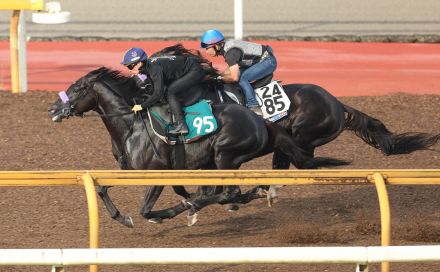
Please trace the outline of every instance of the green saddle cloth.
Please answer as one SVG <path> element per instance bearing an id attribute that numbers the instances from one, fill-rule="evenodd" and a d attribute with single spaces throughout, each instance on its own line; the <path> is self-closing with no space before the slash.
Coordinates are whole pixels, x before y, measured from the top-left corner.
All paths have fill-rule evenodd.
<path id="1" fill-rule="evenodd" d="M 185 142 L 191 142 L 196 140 L 203 136 L 211 134 L 216 132 L 218 128 L 216 120 L 214 116 L 210 105 L 207 100 L 202 100 L 197 103 L 187 107 L 184 107 L 183 110 L 185 114 L 185 121 L 187 124 L 189 132 L 185 137 Z"/>

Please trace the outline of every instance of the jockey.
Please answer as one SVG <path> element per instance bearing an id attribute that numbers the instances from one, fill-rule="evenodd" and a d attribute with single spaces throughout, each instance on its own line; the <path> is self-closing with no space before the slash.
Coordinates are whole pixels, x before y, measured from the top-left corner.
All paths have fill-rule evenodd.
<path id="1" fill-rule="evenodd" d="M 141 54 L 139 58 L 130 56 L 136 59 L 126 66 L 130 70 L 137 70 L 132 73 L 147 75 L 151 80 L 153 85 L 153 92 L 151 96 L 140 105 L 136 105 L 131 109 L 135 112 L 140 111 L 160 101 L 166 93 L 165 91 L 167 88 L 167 99 L 176 122 L 175 128 L 168 132 L 174 135 L 185 135 L 189 133 L 188 128 L 185 122 L 181 106 L 177 96 L 179 92 L 188 90 L 193 86 L 201 82 L 205 78 L 206 73 L 196 61 L 193 57 L 179 56 L 164 56 L 149 58 Z M 124 60 L 131 51 L 130 49 L 124 56 Z"/>
<path id="2" fill-rule="evenodd" d="M 140 73 L 139 70 L 141 63 L 147 61 L 148 57 L 144 50 L 140 48 L 130 48 L 124 55 L 123 59 L 121 63 L 122 64 L 127 67 L 132 75 L 136 82 L 138 87 L 145 90 L 147 85 L 147 75 L 143 74 Z"/>
<path id="3" fill-rule="evenodd" d="M 273 73 L 277 66 L 277 61 L 270 46 L 264 45 L 238 40 L 226 40 L 221 32 L 217 30 L 208 30 L 203 35 L 201 39 L 201 47 L 206 49 L 206 53 L 212 57 L 223 56 L 228 66 L 222 74 L 219 79 L 227 83 L 238 82 L 246 97 L 248 107 L 258 115 L 262 115 L 262 113 L 252 86 L 251 82 L 262 78 Z"/>

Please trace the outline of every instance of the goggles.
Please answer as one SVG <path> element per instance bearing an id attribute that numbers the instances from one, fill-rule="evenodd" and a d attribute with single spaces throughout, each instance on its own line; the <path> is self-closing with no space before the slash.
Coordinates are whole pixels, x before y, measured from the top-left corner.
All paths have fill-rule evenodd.
<path id="1" fill-rule="evenodd" d="M 134 70 L 133 69 L 138 63 L 139 62 L 135 63 L 132 63 L 128 65 L 125 66 L 130 70 Z"/>

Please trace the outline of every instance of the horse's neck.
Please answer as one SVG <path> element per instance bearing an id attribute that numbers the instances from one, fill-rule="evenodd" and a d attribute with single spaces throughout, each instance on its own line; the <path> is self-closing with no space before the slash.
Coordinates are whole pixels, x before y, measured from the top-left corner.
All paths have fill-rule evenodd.
<path id="1" fill-rule="evenodd" d="M 147 114 L 143 114 L 145 125 L 139 116 L 137 116 L 131 113 L 131 106 L 127 104 L 124 98 L 120 97 L 117 92 L 110 90 L 107 85 L 95 84 L 95 90 L 98 97 L 98 106 L 104 123 L 112 139 L 112 142 L 117 148 L 113 150 L 115 156 L 119 157 L 122 155 L 127 159 L 123 161 L 128 169 L 159 169 L 167 165 L 167 157 L 165 153 L 161 159 L 157 159 L 154 154 L 152 145 L 155 144 L 157 146 L 160 141 L 158 137 L 153 133 L 150 124 Z M 146 126 L 149 132 L 149 137 L 144 127 Z M 162 150 L 161 155 L 166 151 Z"/>
<path id="2" fill-rule="evenodd" d="M 129 133 L 134 122 L 134 118 L 133 114 L 125 114 L 131 112 L 131 107 L 127 105 L 123 98 L 116 95 L 116 93 L 108 89 L 107 85 L 100 85 L 96 90 L 98 97 L 98 107 L 101 114 L 103 122 L 112 138 L 112 141 L 119 142 Z"/>

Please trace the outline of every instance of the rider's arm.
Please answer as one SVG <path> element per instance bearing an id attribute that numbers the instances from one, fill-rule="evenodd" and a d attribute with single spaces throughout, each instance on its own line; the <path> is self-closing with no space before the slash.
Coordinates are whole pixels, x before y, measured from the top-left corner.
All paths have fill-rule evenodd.
<path id="1" fill-rule="evenodd" d="M 164 79 L 163 74 L 163 70 L 162 66 L 158 64 L 159 65 L 151 65 L 150 76 L 153 83 L 153 92 L 151 96 L 141 104 L 142 108 L 144 109 L 158 102 L 162 98 L 163 94 L 163 85 Z"/>
<path id="2" fill-rule="evenodd" d="M 239 65 L 237 64 L 230 66 L 224 70 L 221 74 L 221 78 L 223 82 L 229 83 L 238 82 L 239 80 L 240 74 Z"/>
<path id="3" fill-rule="evenodd" d="M 225 55 L 225 60 L 228 65 L 228 69 L 227 67 L 222 73 L 221 76 L 223 81 L 227 83 L 229 83 L 238 82 L 240 77 L 239 63 L 242 58 L 243 54 L 243 53 L 240 49 L 236 48 L 231 48 Z"/>

